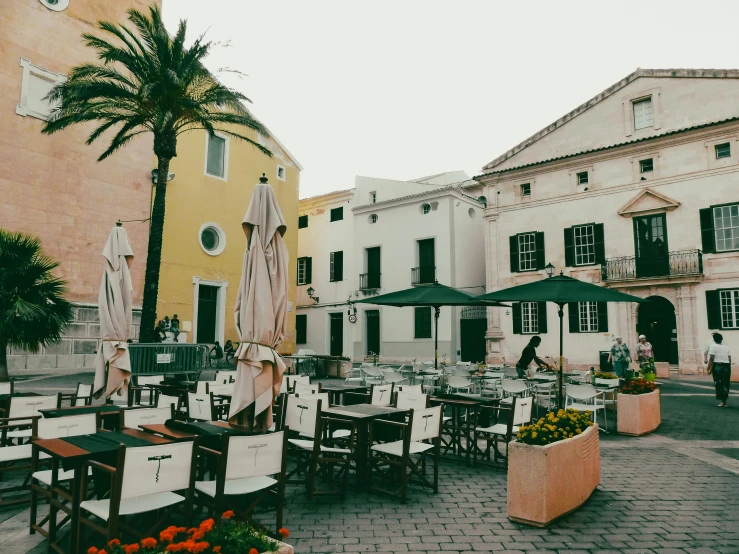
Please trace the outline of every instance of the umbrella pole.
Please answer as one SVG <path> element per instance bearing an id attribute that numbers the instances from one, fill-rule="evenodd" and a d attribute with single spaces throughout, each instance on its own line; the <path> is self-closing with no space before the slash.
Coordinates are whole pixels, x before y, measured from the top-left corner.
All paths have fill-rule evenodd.
<path id="1" fill-rule="evenodd" d="M 440 313 L 440 309 L 439 305 L 434 307 L 435 311 L 434 317 L 435 319 L 435 331 L 434 335 L 435 341 L 435 361 L 434 370 L 438 369 L 438 322 Z"/>
<path id="2" fill-rule="evenodd" d="M 564 407 L 564 394 L 563 371 L 563 304 L 558 302 L 559 328 L 559 351 L 560 349 L 559 358 L 559 387 L 558 406 L 560 409 Z"/>

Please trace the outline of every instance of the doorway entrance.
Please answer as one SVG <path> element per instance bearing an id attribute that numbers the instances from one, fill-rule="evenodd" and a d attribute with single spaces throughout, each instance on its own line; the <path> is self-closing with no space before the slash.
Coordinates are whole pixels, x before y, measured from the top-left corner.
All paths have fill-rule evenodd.
<path id="1" fill-rule="evenodd" d="M 329 334 L 330 340 L 329 351 L 329 355 L 334 356 L 343 356 L 343 312 L 329 313 L 330 321 L 329 320 L 330 326 Z"/>
<path id="2" fill-rule="evenodd" d="M 633 218 L 634 231 L 636 276 L 640 278 L 644 277 L 665 276 L 670 275 L 666 219 L 666 215 L 662 213 L 648 216 Z"/>
<path id="3" fill-rule="evenodd" d="M 671 302 L 662 297 L 654 296 L 648 298 L 646 303 L 639 304 L 637 318 L 637 332 L 646 336 L 648 342 L 652 343 L 655 361 L 673 364 L 678 364 L 678 345 L 675 310 Z"/>
<path id="4" fill-rule="evenodd" d="M 218 294 L 218 287 L 200 284 L 198 292 L 197 333 L 197 342 L 210 344 L 214 343 L 216 339 L 216 330 Z"/>
<path id="5" fill-rule="evenodd" d="M 380 356 L 380 314 L 379 310 L 368 310 L 365 312 L 366 316 L 366 352 L 367 356 Z"/>

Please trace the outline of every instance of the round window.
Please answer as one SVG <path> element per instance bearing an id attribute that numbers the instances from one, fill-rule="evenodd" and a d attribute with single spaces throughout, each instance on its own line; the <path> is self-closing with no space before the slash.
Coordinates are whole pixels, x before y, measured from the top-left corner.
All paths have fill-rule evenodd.
<path id="1" fill-rule="evenodd" d="M 206 223 L 201 227 L 199 235 L 199 241 L 202 249 L 208 254 L 212 256 L 215 256 L 221 253 L 225 247 L 225 235 L 222 229 L 215 223 Z"/>
<path id="2" fill-rule="evenodd" d="M 421 213 L 425 215 L 426 214 L 428 214 L 431 210 L 431 205 L 429 204 L 423 204 L 421 207 Z"/>
<path id="3" fill-rule="evenodd" d="M 69 0 L 39 0 L 43 5 L 49 9 L 55 11 L 62 11 L 67 8 L 69 4 Z"/>
<path id="4" fill-rule="evenodd" d="M 468 213 L 469 217 L 471 218 L 475 218 L 476 214 L 476 211 L 473 209 L 475 208 L 469 208 Z"/>
<path id="5" fill-rule="evenodd" d="M 369 217 L 369 223 L 372 224 L 376 223 L 378 219 L 378 216 L 375 214 L 371 214 Z"/>

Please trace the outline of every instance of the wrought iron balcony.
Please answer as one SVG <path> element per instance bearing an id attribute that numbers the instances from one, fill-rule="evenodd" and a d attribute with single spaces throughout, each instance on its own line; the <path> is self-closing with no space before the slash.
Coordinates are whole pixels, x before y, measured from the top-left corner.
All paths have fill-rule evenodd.
<path id="1" fill-rule="evenodd" d="M 370 273 L 360 274 L 359 278 L 360 286 L 360 290 L 370 290 L 377 289 L 381 288 L 381 273 Z"/>
<path id="2" fill-rule="evenodd" d="M 435 283 L 436 277 L 435 270 L 436 270 L 435 266 L 422 266 L 420 267 L 412 268 L 412 285 L 431 284 Z"/>
<path id="3" fill-rule="evenodd" d="M 602 266 L 602 281 L 621 281 L 635 279 L 659 277 L 699 275 L 703 275 L 702 251 L 698 250 L 684 250 L 686 251 L 669 252 L 667 256 L 660 256 L 638 257 L 634 256 L 609 259 Z"/>

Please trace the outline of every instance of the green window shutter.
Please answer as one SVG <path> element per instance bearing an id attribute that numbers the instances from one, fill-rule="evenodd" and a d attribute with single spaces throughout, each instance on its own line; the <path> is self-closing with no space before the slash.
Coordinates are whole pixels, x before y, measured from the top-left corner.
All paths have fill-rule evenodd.
<path id="1" fill-rule="evenodd" d="M 608 317 L 607 302 L 597 302 L 598 326 L 598 331 L 603 333 L 608 332 Z"/>
<path id="2" fill-rule="evenodd" d="M 519 261 L 518 240 L 518 236 L 514 235 L 509 238 L 510 252 L 510 269 L 512 273 L 519 272 Z"/>
<path id="3" fill-rule="evenodd" d="M 513 334 L 522 334 L 522 308 L 520 302 L 512 303 L 512 310 Z"/>
<path id="4" fill-rule="evenodd" d="M 544 240 L 544 232 L 536 232 L 535 235 L 536 259 L 536 269 L 539 270 L 544 269 L 546 265 L 545 253 Z"/>
<path id="5" fill-rule="evenodd" d="M 704 253 L 712 253 L 716 252 L 716 247 L 714 223 L 713 212 L 713 208 L 707 208 L 699 210 L 700 216 L 701 233 L 702 245 L 702 249 Z"/>
<path id="6" fill-rule="evenodd" d="M 538 302 L 538 333 L 541 334 L 547 333 L 547 302 Z"/>
<path id="7" fill-rule="evenodd" d="M 595 264 L 604 264 L 605 262 L 604 224 L 594 224 L 594 236 L 595 258 Z"/>
<path id="8" fill-rule="evenodd" d="M 333 258 L 333 268 L 330 267 L 330 281 L 332 282 L 343 281 L 343 251 L 339 251 L 337 252 L 333 252 L 329 255 Z"/>
<path id="9" fill-rule="evenodd" d="M 303 216 L 299 216 L 298 225 L 299 230 L 300 229 L 309 227 L 308 226 L 308 215 L 301 215 Z"/>
<path id="10" fill-rule="evenodd" d="M 414 310 L 414 338 L 432 338 L 431 312 L 433 308 L 427 307 L 416 307 Z"/>
<path id="11" fill-rule="evenodd" d="M 307 341 L 307 315 L 303 314 L 297 314 L 296 317 L 296 344 L 305 344 Z"/>
<path id="12" fill-rule="evenodd" d="M 564 237 L 565 259 L 565 267 L 573 267 L 575 264 L 574 241 L 574 231 L 572 227 L 564 229 Z"/>
<path id="13" fill-rule="evenodd" d="M 305 284 L 307 285 L 311 284 L 312 280 L 312 258 L 310 257 L 306 257 L 305 260 L 306 260 L 305 275 Z"/>
<path id="14" fill-rule="evenodd" d="M 569 302 L 567 306 L 569 325 L 569 333 L 580 333 L 579 316 L 579 306 L 577 302 Z"/>
<path id="15" fill-rule="evenodd" d="M 719 291 L 715 290 L 706 291 L 707 322 L 709 329 L 722 329 L 722 323 L 720 299 Z"/>

